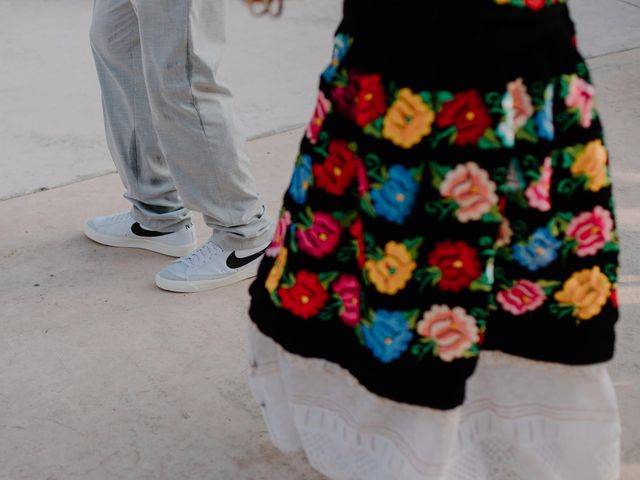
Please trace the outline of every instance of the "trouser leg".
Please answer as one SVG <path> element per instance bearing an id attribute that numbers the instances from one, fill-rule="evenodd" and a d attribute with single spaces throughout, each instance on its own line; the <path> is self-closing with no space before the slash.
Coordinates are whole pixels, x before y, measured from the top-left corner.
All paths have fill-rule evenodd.
<path id="1" fill-rule="evenodd" d="M 189 213 L 184 207 L 175 186 L 153 125 L 143 73 L 138 20 L 131 0 L 95 0 L 91 32 L 91 43 L 102 93 L 104 115 L 108 146 L 126 190 L 125 196 L 132 204 L 132 216 L 144 225 L 159 231 L 174 231 L 184 224 L 190 222 Z"/>
<path id="2" fill-rule="evenodd" d="M 252 248 L 268 241 L 272 233 L 272 222 L 257 191 L 233 106 L 230 91 L 218 82 L 217 69 L 225 43 L 226 0 L 132 0 L 140 27 L 143 68 L 155 127 L 178 190 L 186 206 L 203 213 L 206 223 L 214 229 L 214 238 L 225 248 Z"/>

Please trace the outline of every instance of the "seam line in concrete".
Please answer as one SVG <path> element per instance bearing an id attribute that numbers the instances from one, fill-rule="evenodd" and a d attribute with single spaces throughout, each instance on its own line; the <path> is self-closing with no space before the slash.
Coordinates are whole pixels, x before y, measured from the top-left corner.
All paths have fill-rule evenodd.
<path id="1" fill-rule="evenodd" d="M 598 59 L 607 56 L 630 52 L 636 50 L 640 50 L 640 46 L 635 46 L 637 47 L 632 47 L 623 49 L 616 51 L 609 52 L 592 56 L 584 57 L 588 60 Z"/>
<path id="2" fill-rule="evenodd" d="M 631 2 L 627 0 L 617 0 L 618 2 L 626 4 L 636 8 L 640 8 L 640 6 Z"/>
<path id="3" fill-rule="evenodd" d="M 26 191 L 2 197 L 0 197 L 0 202 L 35 194 L 60 188 L 116 173 L 118 172 L 114 169 L 80 176 L 65 182 L 48 187 L 40 187 Z M 302 123 L 287 126 L 275 129 L 247 138 L 247 142 L 258 140 L 297 130 L 307 125 Z"/>

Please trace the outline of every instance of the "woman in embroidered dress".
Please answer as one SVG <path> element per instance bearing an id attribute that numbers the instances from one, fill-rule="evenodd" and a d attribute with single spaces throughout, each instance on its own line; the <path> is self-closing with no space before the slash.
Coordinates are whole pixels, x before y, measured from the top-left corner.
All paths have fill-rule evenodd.
<path id="1" fill-rule="evenodd" d="M 588 69 L 576 48 L 574 29 L 564 0 L 345 0 L 332 62 L 322 75 L 316 111 L 302 144 L 282 210 L 278 230 L 251 290 L 250 350 L 253 364 L 252 388 L 261 405 L 273 442 L 284 451 L 303 449 L 312 465 L 330 479 L 391 480 L 614 480 L 618 476 L 619 427 L 615 397 L 604 363 L 612 357 L 617 313 L 616 280 L 618 252 L 608 160 Z"/>

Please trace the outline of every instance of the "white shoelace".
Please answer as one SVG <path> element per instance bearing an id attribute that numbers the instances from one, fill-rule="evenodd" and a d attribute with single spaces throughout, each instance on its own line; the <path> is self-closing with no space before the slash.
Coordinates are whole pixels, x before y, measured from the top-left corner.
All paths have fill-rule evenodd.
<path id="1" fill-rule="evenodd" d="M 190 266 L 195 266 L 200 265 L 209 261 L 210 259 L 224 251 L 219 245 L 212 240 L 209 240 L 189 255 L 185 257 L 179 259 L 178 262 L 184 263 Z"/>

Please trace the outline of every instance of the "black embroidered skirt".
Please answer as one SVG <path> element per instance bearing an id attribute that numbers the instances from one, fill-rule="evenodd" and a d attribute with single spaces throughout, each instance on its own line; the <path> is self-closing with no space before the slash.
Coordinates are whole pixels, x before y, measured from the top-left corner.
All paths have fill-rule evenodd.
<path id="1" fill-rule="evenodd" d="M 565 3 L 557 0 L 466 0 L 434 2 L 403 0 L 346 0 L 330 66 L 322 73 L 317 107 L 300 149 L 275 236 L 252 288 L 251 318 L 258 328 L 288 351 L 301 356 L 326 359 L 345 368 L 370 392 L 400 402 L 444 409 L 454 408 L 463 402 L 465 383 L 483 350 L 496 350 L 534 360 L 579 365 L 602 362 L 612 358 L 617 314 L 616 285 L 618 251 L 608 159 L 589 72 L 575 45 L 575 33 Z"/>

